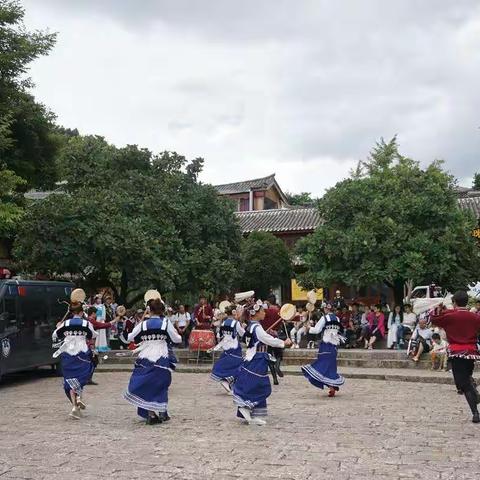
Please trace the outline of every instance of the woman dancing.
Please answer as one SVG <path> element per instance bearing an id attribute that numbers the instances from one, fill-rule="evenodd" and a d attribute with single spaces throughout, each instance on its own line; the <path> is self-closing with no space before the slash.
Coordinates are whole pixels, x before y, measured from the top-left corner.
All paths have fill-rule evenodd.
<path id="1" fill-rule="evenodd" d="M 271 386 L 268 371 L 268 359 L 267 346 L 283 348 L 292 344 L 290 339 L 284 341 L 267 334 L 259 323 L 264 319 L 266 305 L 260 300 L 246 308 L 247 319 L 247 325 L 244 337 L 247 348 L 245 359 L 239 371 L 233 387 L 233 399 L 237 409 L 237 417 L 244 419 L 248 424 L 263 425 L 267 424 L 264 420 L 258 417 L 267 415 L 267 399 L 271 393 Z"/>
<path id="2" fill-rule="evenodd" d="M 132 341 L 139 346 L 135 351 L 140 353 L 131 376 L 128 388 L 124 396 L 126 400 L 137 407 L 138 415 L 146 419 L 146 424 L 151 425 L 161 423 L 170 419 L 168 415 L 168 389 L 171 383 L 171 365 L 169 354 L 168 340 L 174 343 L 181 343 L 182 339 L 175 329 L 173 325 L 165 316 L 165 307 L 161 300 L 157 299 L 149 302 L 150 312 L 150 317 L 137 325 L 128 337 L 128 342 Z"/>
<path id="3" fill-rule="evenodd" d="M 72 318 L 60 322 L 52 335 L 53 343 L 62 342 L 59 349 L 54 353 L 54 357 L 60 356 L 64 381 L 63 385 L 65 393 L 72 405 L 70 416 L 75 419 L 81 419 L 81 410 L 85 409 L 86 405 L 82 398 L 84 386 L 89 382 L 94 370 L 94 366 L 89 348 L 86 341 L 95 338 L 97 335 L 90 322 L 83 317 L 83 308 L 81 303 L 71 303 L 70 308 L 70 313 L 73 314 Z"/>
<path id="4" fill-rule="evenodd" d="M 323 332 L 323 337 L 319 345 L 317 360 L 311 364 L 302 367 L 302 372 L 312 385 L 322 389 L 326 386 L 329 387 L 328 397 L 334 397 L 340 386 L 344 384 L 345 380 L 342 376 L 337 373 L 337 347 L 344 339 L 339 333 L 341 326 L 340 321 L 336 315 L 332 313 L 332 306 L 328 304 L 324 307 L 325 313 L 314 327 L 309 327 L 309 333 L 319 334 Z"/>
<path id="5" fill-rule="evenodd" d="M 239 322 L 232 317 L 233 311 L 233 307 L 225 307 L 225 313 L 227 317 L 221 324 L 219 333 L 220 341 L 213 349 L 214 352 L 223 348 L 223 353 L 214 365 L 210 376 L 214 381 L 219 382 L 222 387 L 229 393 L 231 393 L 233 384 L 238 373 L 239 369 L 243 362 L 242 349 L 239 343 L 238 338 L 244 337 L 245 331 Z"/>

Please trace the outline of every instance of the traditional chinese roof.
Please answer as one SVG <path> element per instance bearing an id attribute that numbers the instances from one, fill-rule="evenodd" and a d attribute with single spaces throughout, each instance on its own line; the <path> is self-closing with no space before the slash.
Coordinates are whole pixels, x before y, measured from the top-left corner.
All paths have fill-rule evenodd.
<path id="1" fill-rule="evenodd" d="M 471 211 L 479 221 L 480 219 L 480 191 L 471 190 L 467 193 L 459 197 L 458 200 L 459 206 L 463 209 Z"/>
<path id="2" fill-rule="evenodd" d="M 219 193 L 223 195 L 227 195 L 243 193 L 249 192 L 251 190 L 265 190 L 269 188 L 276 183 L 275 178 L 275 173 L 266 177 L 243 181 L 226 184 L 216 185 L 215 187 Z"/>
<path id="3" fill-rule="evenodd" d="M 256 231 L 273 232 L 313 232 L 320 223 L 320 216 L 317 208 L 287 208 L 283 209 L 277 209 L 253 211 L 236 212 L 242 233 L 250 233 Z"/>

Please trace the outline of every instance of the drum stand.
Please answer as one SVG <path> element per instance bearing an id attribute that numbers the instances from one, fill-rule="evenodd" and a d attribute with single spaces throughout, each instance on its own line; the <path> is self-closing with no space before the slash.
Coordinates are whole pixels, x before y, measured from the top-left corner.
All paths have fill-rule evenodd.
<path id="1" fill-rule="evenodd" d="M 201 344 L 206 342 L 205 341 L 203 338 L 199 338 L 198 346 L 197 349 L 197 353 L 196 366 L 200 365 L 199 364 L 200 351 L 205 351 L 207 352 L 209 350 L 202 350 L 201 348 Z M 216 351 L 212 350 L 212 366 L 214 363 L 215 356 L 215 352 Z"/>

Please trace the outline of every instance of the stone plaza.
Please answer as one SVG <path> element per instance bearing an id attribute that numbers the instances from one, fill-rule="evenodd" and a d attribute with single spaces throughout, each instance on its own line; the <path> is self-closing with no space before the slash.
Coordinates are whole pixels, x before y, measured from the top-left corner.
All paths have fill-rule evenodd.
<path id="1" fill-rule="evenodd" d="M 245 478 L 322 479 L 475 479 L 480 478 L 480 426 L 470 423 L 470 415 L 463 397 L 458 396 L 451 385 L 348 379 L 338 396 L 332 399 L 310 385 L 300 376 L 287 375 L 270 397 L 268 424 L 263 427 L 245 425 L 236 419 L 232 399 L 205 374 L 180 373 L 174 374 L 170 395 L 170 423 L 148 427 L 136 416 L 135 409 L 121 398 L 130 376 L 127 372 L 96 374 L 97 386 L 86 387 L 88 408 L 82 421 L 68 418 L 69 407 L 61 386 L 61 378 L 36 374 L 0 385 L 0 479 L 62 480 L 66 478 L 88 480 L 106 479 L 241 479 Z"/>

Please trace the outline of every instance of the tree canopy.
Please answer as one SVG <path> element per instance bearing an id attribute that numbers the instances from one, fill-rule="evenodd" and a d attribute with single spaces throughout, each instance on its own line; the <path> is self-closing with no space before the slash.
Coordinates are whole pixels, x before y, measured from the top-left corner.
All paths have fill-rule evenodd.
<path id="1" fill-rule="evenodd" d="M 0 169 L 8 169 L 13 171 L 27 182 L 27 187 L 51 187 L 56 180 L 55 157 L 58 147 L 58 138 L 55 134 L 54 115 L 38 102 L 28 93 L 32 83 L 26 73 L 31 62 L 37 58 L 48 53 L 55 43 L 56 37 L 54 33 L 27 30 L 23 23 L 25 13 L 19 2 L 10 0 L 0 0 Z"/>
<path id="2" fill-rule="evenodd" d="M 480 172 L 474 174 L 473 187 L 476 190 L 480 190 Z"/>
<path id="3" fill-rule="evenodd" d="M 301 206 L 310 207 L 316 205 L 319 199 L 312 197 L 312 193 L 306 192 L 302 192 L 298 194 L 287 192 L 286 195 L 288 203 L 293 206 Z"/>
<path id="4" fill-rule="evenodd" d="M 241 290 L 255 290 L 257 297 L 265 299 L 271 289 L 284 284 L 290 280 L 292 272 L 290 254 L 282 240 L 267 232 L 253 232 L 247 238 L 242 240 L 241 255 L 241 264 L 238 276 L 238 283 Z"/>
<path id="5" fill-rule="evenodd" d="M 63 272 L 77 275 L 93 288 L 110 285 L 123 303 L 132 304 L 149 288 L 154 287 L 164 292 L 194 292 L 202 290 L 210 295 L 226 292 L 231 288 L 238 263 L 240 244 L 240 235 L 231 204 L 218 196 L 214 188 L 199 183 L 197 178 L 203 164 L 202 158 L 189 161 L 175 153 L 167 152 L 157 155 L 132 145 L 119 149 L 97 136 L 72 136 L 63 149 L 59 161 L 62 178 L 66 180 L 63 193 L 57 193 L 33 205 L 25 216 L 14 247 L 15 258 L 22 269 L 54 275 Z"/>
<path id="6" fill-rule="evenodd" d="M 319 285 L 340 282 L 357 287 L 384 282 L 393 288 L 397 302 L 402 300 L 404 283 L 409 280 L 416 282 L 435 282 L 447 288 L 465 287 L 469 282 L 477 280 L 480 267 L 480 251 L 470 233 L 475 223 L 473 217 L 458 207 L 453 178 L 442 169 L 441 162 L 435 161 L 424 169 L 416 162 L 399 154 L 396 138 L 388 142 L 382 140 L 376 145 L 367 161 L 362 163 L 354 176 L 339 183 L 328 191 L 318 204 L 324 222 L 314 234 L 299 242 L 298 251 L 309 269 L 304 280 L 311 286 L 313 277 Z"/>

